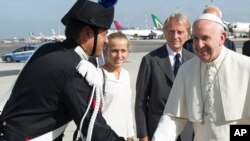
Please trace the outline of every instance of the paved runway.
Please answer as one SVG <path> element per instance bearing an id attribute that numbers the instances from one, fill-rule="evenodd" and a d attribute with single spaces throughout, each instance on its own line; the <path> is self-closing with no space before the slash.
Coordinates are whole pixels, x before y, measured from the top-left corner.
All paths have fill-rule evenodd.
<path id="1" fill-rule="evenodd" d="M 8 98 L 8 91 L 11 87 L 13 83 L 16 79 L 19 72 L 22 68 L 24 64 L 25 63 L 8 63 L 0 62 L 0 108 L 1 110 L 3 106 Z M 147 50 L 146 52 L 140 51 L 132 51 L 129 55 L 127 62 L 122 66 L 130 72 L 131 82 L 132 92 L 133 96 L 132 103 L 134 103 L 135 87 L 136 80 L 138 71 L 142 56 L 149 52 Z M 72 140 L 72 135 L 75 129 L 75 126 L 73 122 L 71 122 L 66 129 L 64 140 L 64 141 L 68 141 Z M 237 52 L 241 53 L 241 48 L 239 47 L 237 47 Z M 131 50 L 135 49 L 134 48 L 134 44 L 132 44 L 131 47 L 132 47 Z M 150 50 L 154 49 L 151 44 L 151 48 Z M 135 105 L 132 105 L 132 109 L 134 106 Z M 155 47 L 159 47 L 154 45 L 153 45 Z M 159 43 L 162 44 L 162 42 Z"/>

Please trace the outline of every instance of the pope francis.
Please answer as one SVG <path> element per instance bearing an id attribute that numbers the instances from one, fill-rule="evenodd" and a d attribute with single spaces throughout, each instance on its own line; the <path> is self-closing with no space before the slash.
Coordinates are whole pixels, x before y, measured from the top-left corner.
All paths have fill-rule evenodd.
<path id="1" fill-rule="evenodd" d="M 241 124 L 250 124 L 250 58 L 228 49 L 223 45 L 226 36 L 221 19 L 213 14 L 206 13 L 197 18 L 193 25 L 192 35 L 194 40 L 193 45 L 196 52 L 196 57 L 195 57 L 184 64 L 180 67 L 163 114 L 157 128 L 152 140 L 155 141 L 174 141 L 178 136 L 187 122 L 187 121 L 191 121 L 193 124 L 195 134 L 194 141 L 229 141 L 230 133 L 230 125 Z"/>

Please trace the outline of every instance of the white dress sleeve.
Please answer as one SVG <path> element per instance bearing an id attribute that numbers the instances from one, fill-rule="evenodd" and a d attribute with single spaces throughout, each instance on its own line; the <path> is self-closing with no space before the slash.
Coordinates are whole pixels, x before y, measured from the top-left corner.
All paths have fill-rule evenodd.
<path id="1" fill-rule="evenodd" d="M 156 130 L 153 136 L 152 141 L 176 141 L 177 138 L 180 133 L 181 133 L 185 126 L 187 122 L 187 120 L 185 119 L 174 117 L 164 114 L 161 118 L 158 125 Z"/>
<path id="2" fill-rule="evenodd" d="M 128 125 L 129 123 L 128 128 L 128 137 L 136 136 L 135 135 L 134 124 L 132 112 L 132 110 L 130 107 L 131 110 L 129 112 L 128 119 L 129 117 L 128 122 L 129 122 Z"/>
<path id="3" fill-rule="evenodd" d="M 130 137 L 135 136 L 134 121 L 132 109 L 132 101 L 131 103 L 132 99 L 132 92 L 130 84 L 131 80 L 130 82 L 130 76 L 129 72 L 125 70 L 127 74 L 127 76 L 128 82 L 127 82 L 129 87 L 128 100 L 129 98 L 128 103 L 128 111 L 129 109 L 128 114 L 128 135 L 127 133 L 128 137 Z"/>

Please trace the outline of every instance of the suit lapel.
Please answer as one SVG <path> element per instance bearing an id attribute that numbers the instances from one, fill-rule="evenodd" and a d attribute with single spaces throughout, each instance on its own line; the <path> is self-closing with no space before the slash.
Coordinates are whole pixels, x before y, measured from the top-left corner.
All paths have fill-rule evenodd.
<path id="1" fill-rule="evenodd" d="M 173 71 L 171 65 L 168 52 L 166 48 L 166 44 L 163 45 L 163 46 L 158 49 L 156 53 L 158 55 L 154 55 L 154 57 L 156 61 L 164 72 L 169 79 L 173 82 L 174 82 L 174 78 L 175 79 Z M 188 51 L 184 49 L 182 49 L 182 63 L 186 62 L 188 60 L 194 56 L 193 54 Z"/>
<path id="2" fill-rule="evenodd" d="M 195 54 L 191 53 L 185 49 L 183 47 L 182 52 L 182 64 L 192 58 L 194 55 Z"/>
<path id="3" fill-rule="evenodd" d="M 174 80 L 174 74 L 172 70 L 171 64 L 168 55 L 169 57 L 168 52 L 165 45 L 163 45 L 158 51 L 157 53 L 159 54 L 156 56 L 155 57 L 156 61 L 162 69 L 168 78 L 173 82 Z"/>

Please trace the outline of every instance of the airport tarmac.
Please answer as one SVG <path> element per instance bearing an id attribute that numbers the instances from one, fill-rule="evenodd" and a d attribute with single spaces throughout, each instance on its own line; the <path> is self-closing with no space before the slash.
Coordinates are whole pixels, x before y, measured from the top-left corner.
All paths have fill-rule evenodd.
<path id="1" fill-rule="evenodd" d="M 5 63 L 0 61 L 0 108 L 1 110 L 5 103 L 5 102 L 8 98 L 8 90 L 9 90 L 16 79 L 18 75 L 18 74 L 24 65 L 26 63 Z M 133 103 L 134 103 L 135 97 L 135 87 L 137 75 L 139 67 L 142 57 L 146 54 L 151 50 L 152 50 L 156 47 L 159 47 L 159 45 L 155 46 L 156 45 L 151 45 L 151 49 L 147 51 L 133 51 L 135 46 L 133 43 L 131 46 L 131 53 L 129 53 L 129 56 L 126 62 L 123 66 L 123 67 L 129 71 L 131 79 L 132 95 L 133 95 L 132 102 Z M 76 128 L 73 122 L 70 122 L 67 128 L 66 129 L 65 134 L 64 141 L 68 141 L 72 140 L 72 136 Z M 239 44 L 236 49 L 237 49 L 237 52 L 241 53 L 241 48 Z M 132 110 L 134 107 L 134 105 L 132 105 Z M 144 46 L 146 45 L 142 45 L 140 46 Z"/>

